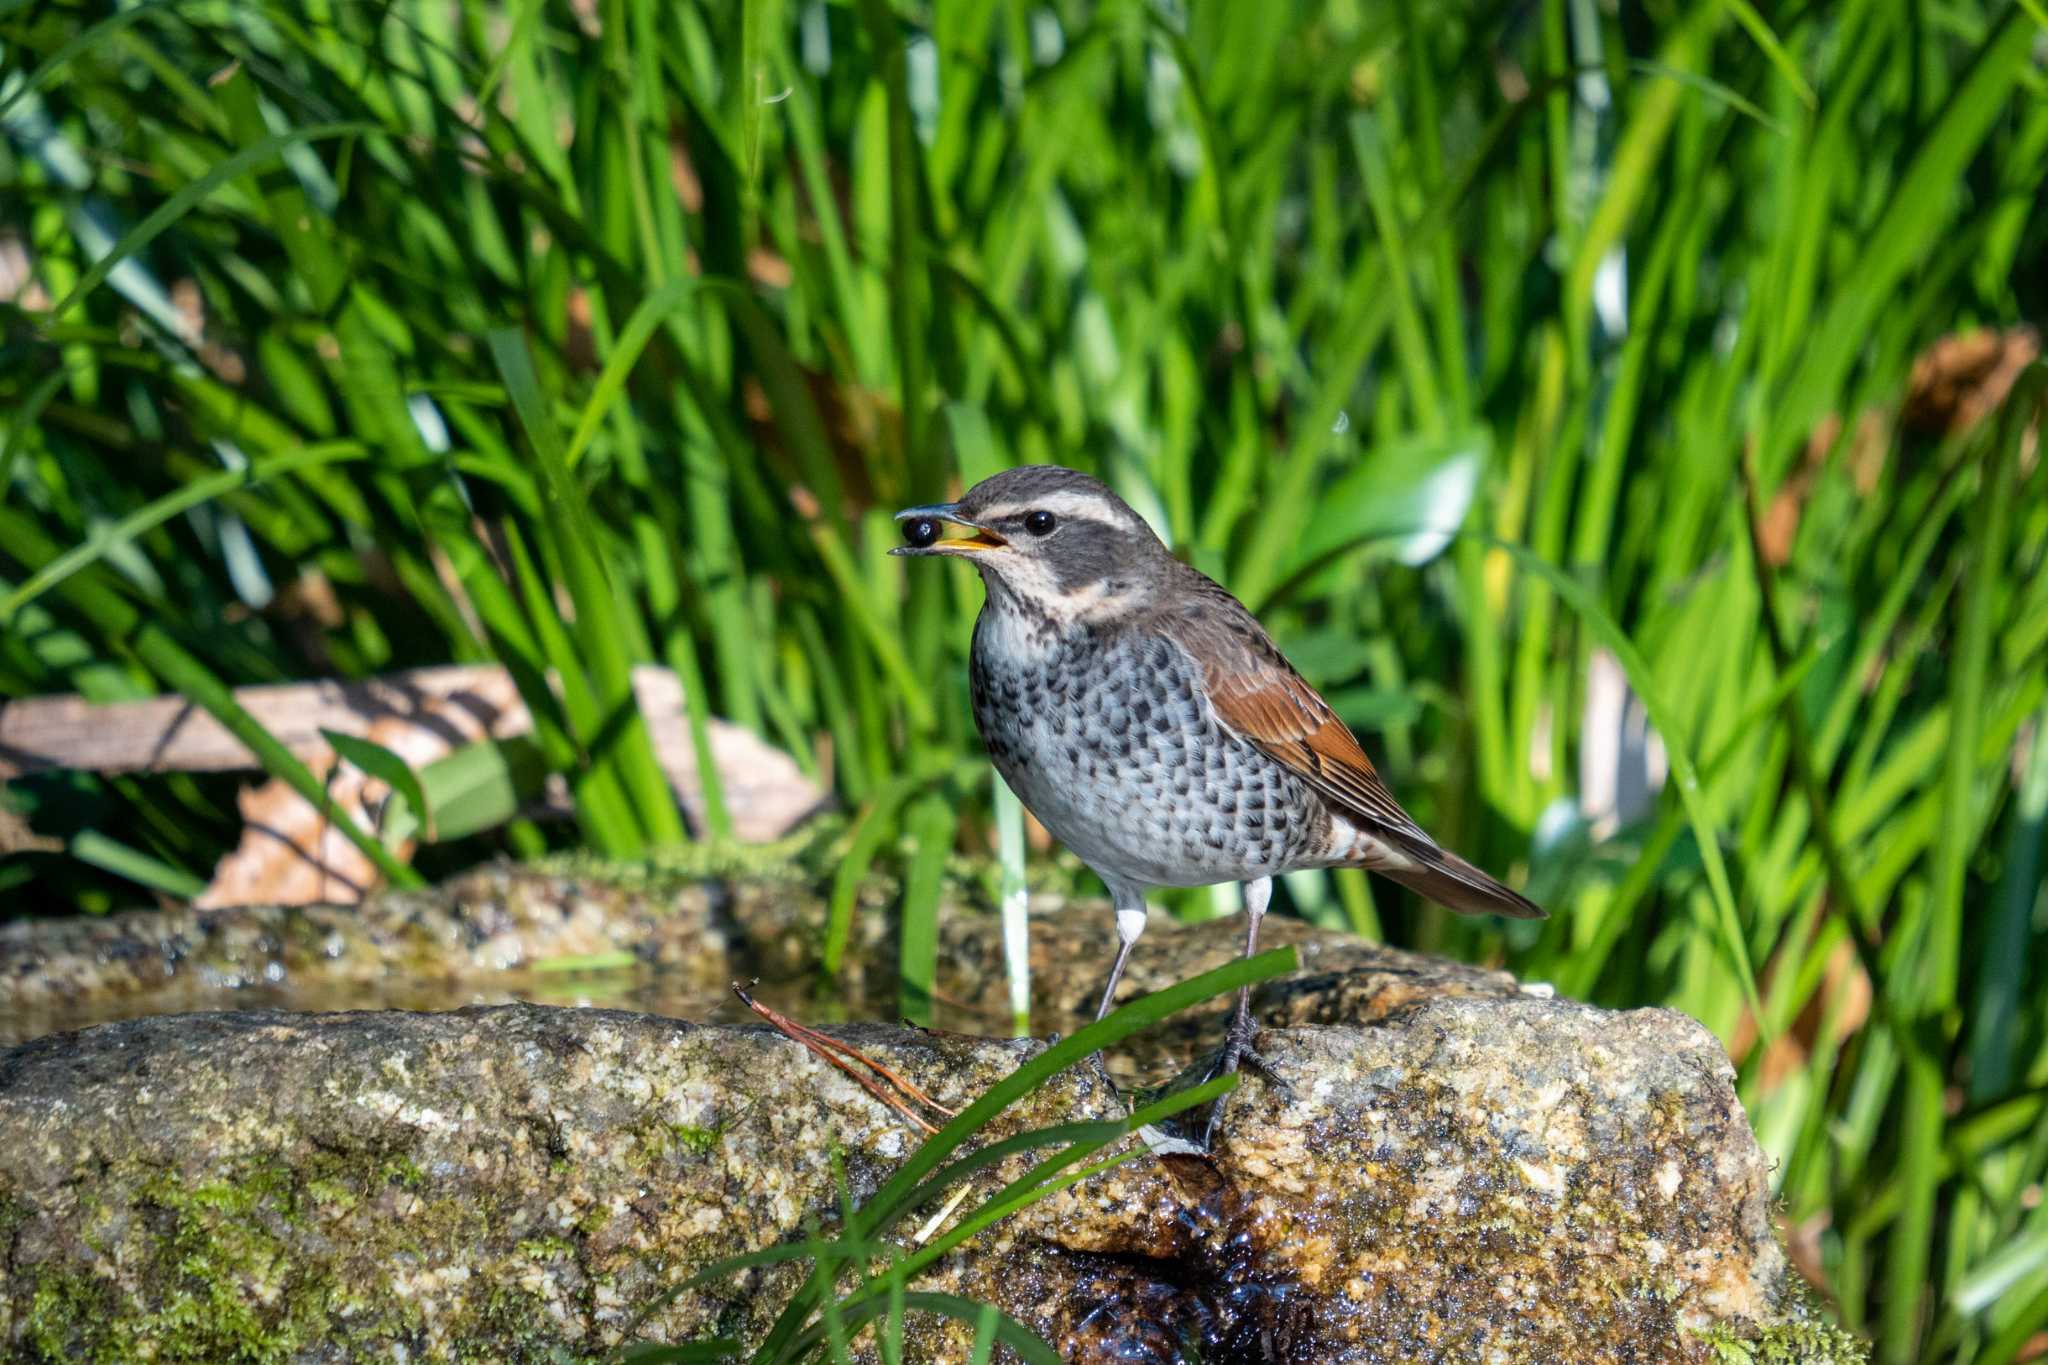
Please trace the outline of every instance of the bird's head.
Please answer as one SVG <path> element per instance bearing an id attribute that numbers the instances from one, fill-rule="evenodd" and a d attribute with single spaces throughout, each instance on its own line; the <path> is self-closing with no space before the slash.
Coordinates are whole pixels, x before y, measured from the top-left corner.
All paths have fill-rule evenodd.
<path id="1" fill-rule="evenodd" d="M 1040 465 L 1005 470 L 975 485 L 957 503 L 912 507 L 895 514 L 908 542 L 890 552 L 901 556 L 944 555 L 968 559 L 980 570 L 992 596 L 1008 595 L 1057 616 L 1086 618 L 1110 607 L 1127 607 L 1147 599 L 1159 580 L 1159 567 L 1175 562 L 1147 523 L 1099 479 L 1062 466 Z"/>

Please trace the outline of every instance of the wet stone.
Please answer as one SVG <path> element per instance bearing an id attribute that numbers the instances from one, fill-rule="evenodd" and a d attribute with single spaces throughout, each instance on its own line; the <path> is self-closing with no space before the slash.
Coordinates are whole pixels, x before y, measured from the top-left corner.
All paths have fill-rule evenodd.
<path id="1" fill-rule="evenodd" d="M 873 1194 L 921 1140 L 895 1113 L 799 1045 L 764 1027 L 694 1024 L 645 1013 L 522 1003 L 436 1013 L 231 1011 L 133 1019 L 36 1039 L 0 1056 L 0 1358 L 27 1360 L 587 1359 L 634 1334 L 668 1342 L 715 1334 L 757 1340 L 804 1271 L 763 1267 L 664 1298 L 705 1264 L 836 1225 L 835 1161 L 855 1199 Z M 1857 1361 L 1861 1348 L 1817 1318 L 1772 1233 L 1767 1165 L 1736 1099 L 1727 1057 L 1701 1026 L 1671 1011 L 1608 1012 L 1522 990 L 1511 977 L 1268 921 L 1271 940 L 1298 944 L 1302 971 L 1261 991 L 1262 1051 L 1276 1080 L 1250 1075 L 1226 1104 L 1211 1156 L 1143 1155 L 990 1227 L 936 1264 L 917 1287 L 995 1303 L 1076 1362 Z M 950 1106 L 969 1102 L 1043 1044 L 855 1023 L 831 1030 Z M 1110 932 L 1101 913 L 1050 918 L 1032 942 L 1045 1018 L 1086 1007 Z M 1007 1113 L 985 1136 L 1124 1113 L 1123 1101 L 1094 1067 L 1075 1067 Z M 1230 958 L 1239 926 L 1224 921 L 1148 935 L 1132 966 L 1134 995 Z M 722 953 L 763 956 L 790 898 L 742 888 L 702 900 Z M 999 950 L 956 914 L 943 933 L 945 991 L 1000 996 Z M 1209 1043 L 1218 1007 L 1163 1031 L 1126 1071 L 1176 1066 Z M 912 1361 L 965 1360 L 970 1329 L 919 1314 L 905 1336 Z M 1018 1154 L 977 1177 L 968 1210 L 1033 1160 Z M 936 1207 L 896 1227 L 908 1240 Z"/>
<path id="2" fill-rule="evenodd" d="M 828 911 L 821 895 L 782 870 L 728 869 L 722 876 L 500 865 L 482 868 L 430 890 L 379 895 L 358 906 L 149 911 L 73 920 L 23 920 L 0 927 L 0 1046 L 116 1018 L 195 1010 L 262 1007 L 316 1010 L 380 1007 L 425 1009 L 529 999 L 571 1000 L 706 1020 L 744 1018 L 727 993 L 733 980 L 760 979 L 769 998 L 812 1019 L 893 1018 L 896 1000 L 893 887 L 878 880 L 858 895 L 841 991 L 830 999 L 814 992 Z M 1261 1013 L 1272 1023 L 1369 1019 L 1361 1010 L 1406 999 L 1415 991 L 1514 994 L 1515 982 L 1503 973 L 1417 957 L 1274 917 L 1264 931 L 1270 945 L 1296 945 L 1306 978 L 1262 988 Z M 1034 1032 L 1070 1032 L 1091 1017 L 1116 940 L 1107 904 L 1038 895 L 1030 903 Z M 953 1032 L 1009 1033 L 1000 924 L 990 913 L 948 905 L 941 916 L 937 1024 Z M 1127 995 L 1150 991 L 1227 962 L 1241 950 L 1241 929 L 1230 919 L 1188 926 L 1157 915 L 1131 965 Z M 1156 1078 L 1179 1067 L 1221 1029 L 1221 1002 L 1148 1039 L 1118 1062 L 1122 1074 Z M 558 971 L 579 961 L 609 961 L 602 971 Z"/>

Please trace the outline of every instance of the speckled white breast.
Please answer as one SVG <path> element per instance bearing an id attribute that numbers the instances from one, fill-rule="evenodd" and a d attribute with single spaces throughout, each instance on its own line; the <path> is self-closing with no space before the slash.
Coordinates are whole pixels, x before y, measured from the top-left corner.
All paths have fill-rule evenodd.
<path id="1" fill-rule="evenodd" d="M 1322 803 L 1296 775 L 1222 727 L 1197 687 L 1198 665 L 1177 643 L 1161 635 L 1078 626 L 1064 631 L 1022 609 L 991 601 L 977 622 L 970 667 L 974 712 L 994 764 L 1018 797 L 1053 835 L 1101 874 L 1148 886 L 1186 886 L 1252 878 L 1330 862 L 1331 820 Z"/>

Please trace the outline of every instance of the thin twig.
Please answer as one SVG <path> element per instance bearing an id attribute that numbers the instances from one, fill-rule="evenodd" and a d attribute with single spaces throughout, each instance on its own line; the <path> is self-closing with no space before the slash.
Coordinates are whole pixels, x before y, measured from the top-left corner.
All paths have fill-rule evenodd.
<path id="1" fill-rule="evenodd" d="M 956 1112 L 939 1104 L 920 1089 L 885 1066 L 855 1049 L 786 1016 L 754 998 L 747 987 L 735 982 L 732 990 L 745 1005 L 780 1032 L 803 1045 L 822 1059 L 852 1078 L 872 1095 L 930 1136 L 940 1131 L 910 1107 L 902 1096 L 908 1095 L 950 1116 Z M 886 1078 L 889 1086 L 856 1068 L 848 1059 Z"/>
<path id="2" fill-rule="evenodd" d="M 973 1184 L 963 1183 L 956 1190 L 953 1195 L 941 1208 L 912 1238 L 913 1245 L 922 1246 L 931 1239 L 945 1223 L 973 1189 Z"/>

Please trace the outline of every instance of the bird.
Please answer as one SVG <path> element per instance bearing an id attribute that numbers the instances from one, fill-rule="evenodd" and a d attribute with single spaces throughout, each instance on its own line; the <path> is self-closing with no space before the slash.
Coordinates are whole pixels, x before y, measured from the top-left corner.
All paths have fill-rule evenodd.
<path id="1" fill-rule="evenodd" d="M 996 771 L 1045 828 L 1100 877 L 1112 900 L 1118 946 L 1095 1018 L 1105 1017 L 1148 918 L 1147 893 L 1159 888 L 1242 882 L 1246 957 L 1254 955 L 1275 876 L 1302 869 L 1354 867 L 1375 871 L 1456 912 L 1541 919 L 1542 908 L 1436 842 L 1399 804 L 1353 732 L 1290 663 L 1249 609 L 1219 584 L 1174 556 L 1145 520 L 1101 480 L 1061 465 L 1028 465 L 1003 470 L 974 485 L 957 502 L 911 507 L 895 514 L 905 540 L 892 555 L 963 558 L 978 570 L 986 591 L 968 655 L 973 714 Z M 1248 986 L 1241 990 L 1215 1071 L 1230 1072 L 1257 1058 Z"/>

